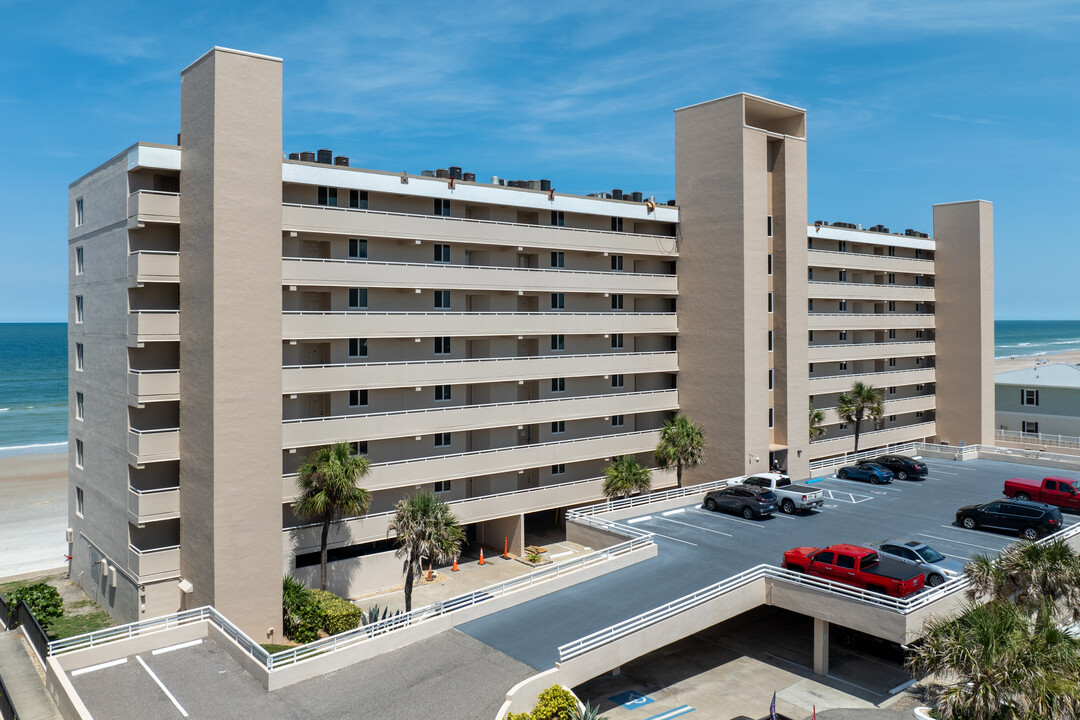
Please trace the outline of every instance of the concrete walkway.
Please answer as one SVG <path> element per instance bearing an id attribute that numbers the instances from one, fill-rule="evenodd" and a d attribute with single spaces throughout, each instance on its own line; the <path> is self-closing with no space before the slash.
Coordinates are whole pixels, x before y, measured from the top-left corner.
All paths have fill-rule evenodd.
<path id="1" fill-rule="evenodd" d="M 35 662 L 28 653 L 32 652 L 23 639 L 21 630 L 0 632 L 0 674 L 7 689 L 13 706 L 21 720 L 62 720 L 61 716 L 45 688 Z"/>

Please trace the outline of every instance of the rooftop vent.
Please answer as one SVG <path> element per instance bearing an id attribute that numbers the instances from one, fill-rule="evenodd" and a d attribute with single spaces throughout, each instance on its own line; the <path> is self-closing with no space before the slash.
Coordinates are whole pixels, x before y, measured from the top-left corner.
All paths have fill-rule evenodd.
<path id="1" fill-rule="evenodd" d="M 306 162 L 315 162 L 316 158 L 315 153 L 310 151 L 300 152 L 300 160 Z"/>
<path id="2" fill-rule="evenodd" d="M 631 194 L 633 202 L 643 202 L 643 196 L 642 192 L 636 191 Z"/>
<path id="3" fill-rule="evenodd" d="M 440 168 L 435 171 L 435 176 L 438 178 L 449 178 L 449 174 L 447 169 Z"/>
<path id="4" fill-rule="evenodd" d="M 346 156 L 336 156 L 334 159 L 334 165 L 348 167 L 349 165 L 349 158 Z"/>
<path id="5" fill-rule="evenodd" d="M 435 177 L 435 175 L 434 171 L 428 170 L 424 170 L 422 171 L 421 172 L 421 177 Z"/>
<path id="6" fill-rule="evenodd" d="M 462 168 L 458 166 L 451 166 L 449 169 L 449 176 L 451 179 L 460 180 L 462 179 Z"/>
<path id="7" fill-rule="evenodd" d="M 319 149 L 317 152 L 317 162 L 324 164 L 332 164 L 332 158 L 333 154 L 330 149 Z"/>
<path id="8" fill-rule="evenodd" d="M 667 201 L 667 205 L 672 207 L 676 206 L 676 201 L 675 199 L 671 199 Z"/>
<path id="9" fill-rule="evenodd" d="M 545 191 L 551 191 L 552 188 L 550 179 L 540 179 L 540 190 Z"/>
<path id="10" fill-rule="evenodd" d="M 621 200 L 623 197 L 623 193 L 621 189 L 616 188 L 611 191 L 611 198 L 614 199 Z"/>
<path id="11" fill-rule="evenodd" d="M 296 152 L 292 153 L 289 153 L 288 158 L 291 160 L 300 160 L 300 153 L 294 153 Z"/>

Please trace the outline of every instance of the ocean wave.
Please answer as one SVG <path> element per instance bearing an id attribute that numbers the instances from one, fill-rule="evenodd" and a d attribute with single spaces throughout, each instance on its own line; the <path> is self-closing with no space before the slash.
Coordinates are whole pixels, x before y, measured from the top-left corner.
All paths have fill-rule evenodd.
<path id="1" fill-rule="evenodd" d="M 9 408 L 0 408 L 0 413 L 5 412 L 7 412 L 11 409 Z"/>
<path id="2" fill-rule="evenodd" d="M 44 453 L 59 452 L 67 448 L 69 442 L 65 441 L 60 442 L 42 443 L 0 447 L 0 457 L 23 454 L 39 454 Z"/>

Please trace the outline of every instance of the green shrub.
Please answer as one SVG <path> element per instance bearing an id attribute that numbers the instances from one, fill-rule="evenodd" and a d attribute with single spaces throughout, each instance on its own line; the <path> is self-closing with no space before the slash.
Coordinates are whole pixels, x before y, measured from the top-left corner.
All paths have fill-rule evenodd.
<path id="1" fill-rule="evenodd" d="M 13 609 L 20 601 L 25 603 L 43 629 L 47 629 L 52 622 L 63 617 L 63 601 L 57 589 L 46 583 L 37 583 L 31 585 L 18 588 L 12 592 L 7 600 L 8 605 Z"/>
<path id="2" fill-rule="evenodd" d="M 283 628 L 285 636 L 299 643 L 307 643 L 318 639 L 318 632 L 324 623 L 324 612 L 311 593 L 303 584 L 289 576 L 284 576 L 283 581 Z"/>
<path id="3" fill-rule="evenodd" d="M 576 715 L 578 707 L 575 697 L 567 690 L 561 686 L 555 685 L 541 692 L 536 706 L 532 713 L 532 720 L 571 720 Z"/>
<path id="4" fill-rule="evenodd" d="M 506 718 L 506 720 L 532 720 L 532 713 L 509 713 Z"/>
<path id="5" fill-rule="evenodd" d="M 330 592 L 321 590 L 310 590 L 312 597 L 323 613 L 322 629 L 330 635 L 333 635 L 351 630 L 359 626 L 362 618 L 362 611 L 350 602 Z"/>
<path id="6" fill-rule="evenodd" d="M 402 614 L 401 609 L 391 612 L 388 606 L 381 607 L 377 604 L 373 604 L 368 611 L 361 613 L 361 624 L 368 625 Z"/>

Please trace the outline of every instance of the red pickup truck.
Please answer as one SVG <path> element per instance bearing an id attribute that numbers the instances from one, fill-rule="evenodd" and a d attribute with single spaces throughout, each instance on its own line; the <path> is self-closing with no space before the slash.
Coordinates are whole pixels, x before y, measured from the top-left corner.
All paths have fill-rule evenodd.
<path id="1" fill-rule="evenodd" d="M 1013 478 L 1005 481 L 1004 488 L 1004 495 L 1021 500 L 1031 500 L 1080 511 L 1080 491 L 1077 487 L 1077 481 L 1068 478 L 1058 477 L 1045 477 L 1041 482 L 1020 478 Z"/>
<path id="2" fill-rule="evenodd" d="M 793 548 L 784 553 L 783 567 L 790 570 L 847 584 L 896 597 L 906 597 L 924 588 L 924 574 L 901 562 L 886 555 L 880 556 L 875 550 L 847 544 L 836 544 L 823 549 L 808 547 Z"/>

